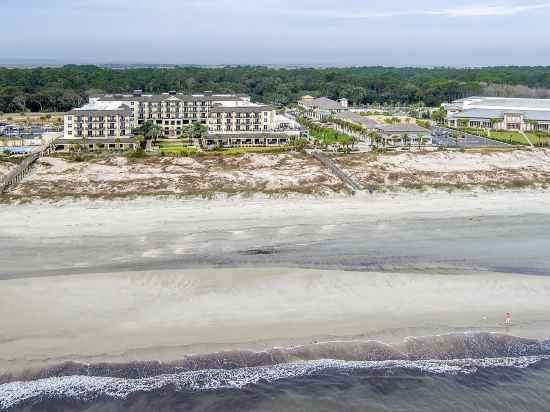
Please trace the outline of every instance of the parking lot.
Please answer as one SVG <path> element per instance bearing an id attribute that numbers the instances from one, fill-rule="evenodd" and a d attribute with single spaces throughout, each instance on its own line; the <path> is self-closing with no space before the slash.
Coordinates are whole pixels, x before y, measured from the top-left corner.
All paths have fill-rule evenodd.
<path id="1" fill-rule="evenodd" d="M 483 147 L 506 147 L 511 145 L 506 143 L 466 133 L 460 138 L 455 138 L 453 135 L 453 130 L 440 127 L 434 127 L 434 144 L 439 146 L 452 147 L 472 148 Z"/>

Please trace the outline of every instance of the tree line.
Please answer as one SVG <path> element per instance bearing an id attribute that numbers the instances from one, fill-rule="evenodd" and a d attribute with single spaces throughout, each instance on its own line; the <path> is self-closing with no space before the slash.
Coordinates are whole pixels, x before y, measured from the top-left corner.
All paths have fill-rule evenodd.
<path id="1" fill-rule="evenodd" d="M 459 98 L 483 94 L 488 90 L 507 90 L 494 85 L 511 86 L 524 86 L 526 90 L 539 89 L 550 89 L 550 67 L 501 67 L 466 69 L 444 68 L 391 68 L 385 67 L 276 69 L 263 67 L 247 66 L 218 68 L 178 67 L 171 69 L 116 69 L 87 65 L 68 65 L 58 68 L 0 69 L 0 111 L 5 113 L 26 111 L 39 112 L 61 112 L 82 105 L 90 94 L 105 93 L 125 93 L 139 88 L 148 93 L 158 93 L 174 90 L 186 93 L 195 93 L 208 90 L 218 93 L 242 93 L 250 95 L 255 100 L 279 106 L 294 102 L 303 95 L 324 96 L 335 99 L 346 97 L 355 105 L 373 104 L 406 105 L 421 102 L 429 106 L 437 106 L 441 103 Z"/>

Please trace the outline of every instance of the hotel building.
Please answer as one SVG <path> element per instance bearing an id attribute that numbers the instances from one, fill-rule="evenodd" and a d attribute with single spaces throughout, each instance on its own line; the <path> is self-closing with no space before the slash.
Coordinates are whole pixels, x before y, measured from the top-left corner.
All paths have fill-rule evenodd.
<path id="1" fill-rule="evenodd" d="M 139 89 L 132 94 L 122 95 L 116 94 L 90 97 L 89 103 L 82 107 L 72 110 L 65 115 L 64 139 L 60 144 L 74 144 L 76 139 L 87 140 L 93 149 L 95 142 L 107 143 L 109 148 L 126 148 L 132 146 L 121 146 L 121 144 L 130 144 L 134 130 L 149 121 L 161 127 L 165 137 L 176 138 L 182 134 L 184 126 L 194 123 L 205 124 L 208 129 L 208 136 L 194 143 L 207 147 L 220 145 L 224 146 L 239 145 L 257 145 L 285 144 L 294 130 L 282 130 L 278 126 L 275 110 L 270 106 L 252 103 L 249 96 L 241 95 L 214 94 L 209 92 L 202 94 L 186 95 L 172 91 L 157 95 L 143 94 Z M 270 134 L 277 134 L 277 136 L 265 137 Z M 255 138 L 251 135 L 262 135 Z"/>
<path id="2" fill-rule="evenodd" d="M 452 127 L 464 127 L 500 130 L 537 131 L 550 132 L 550 99 L 507 98 L 493 97 L 472 97 L 464 99 L 457 100 L 449 104 L 442 104 L 448 113 L 447 124 Z"/>

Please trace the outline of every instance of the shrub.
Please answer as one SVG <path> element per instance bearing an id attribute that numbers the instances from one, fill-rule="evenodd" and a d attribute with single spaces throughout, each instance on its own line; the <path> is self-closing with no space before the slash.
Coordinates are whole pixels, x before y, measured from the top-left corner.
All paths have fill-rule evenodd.
<path id="1" fill-rule="evenodd" d="M 127 158 L 133 158 L 135 159 L 140 158 L 144 158 L 146 155 L 144 150 L 142 148 L 127 152 L 126 155 Z"/>
<path id="2" fill-rule="evenodd" d="M 165 155 L 186 156 L 193 156 L 198 154 L 198 149 L 195 147 L 182 147 L 174 146 L 172 147 L 161 147 L 159 150 L 161 155 Z"/>

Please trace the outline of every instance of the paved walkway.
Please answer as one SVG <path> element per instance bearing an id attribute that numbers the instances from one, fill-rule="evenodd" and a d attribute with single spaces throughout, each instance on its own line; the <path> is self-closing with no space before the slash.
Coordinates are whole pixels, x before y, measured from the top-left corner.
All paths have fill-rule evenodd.
<path id="1" fill-rule="evenodd" d="M 531 147 L 534 147 L 533 143 L 531 141 L 526 134 L 522 131 L 520 131 L 520 135 L 521 133 L 522 135 Z"/>

